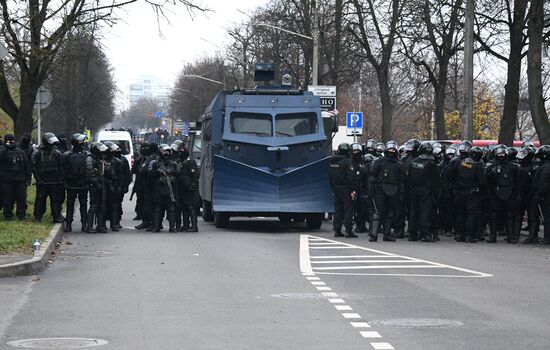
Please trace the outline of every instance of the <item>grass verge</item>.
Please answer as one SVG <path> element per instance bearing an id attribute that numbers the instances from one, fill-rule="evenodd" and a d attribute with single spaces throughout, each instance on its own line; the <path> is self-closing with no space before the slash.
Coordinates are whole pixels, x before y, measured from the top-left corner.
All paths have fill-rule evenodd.
<path id="1" fill-rule="evenodd" d="M 49 234 L 54 224 L 52 220 L 49 207 L 41 223 L 35 222 L 30 219 L 22 221 L 14 218 L 11 222 L 4 220 L 3 215 L 0 215 L 0 255 L 17 255 L 32 254 L 33 250 L 33 243 L 37 238 L 42 243 Z M 27 215 L 31 218 L 34 208 L 36 190 L 36 185 L 28 186 L 27 202 L 28 206 L 27 211 Z"/>

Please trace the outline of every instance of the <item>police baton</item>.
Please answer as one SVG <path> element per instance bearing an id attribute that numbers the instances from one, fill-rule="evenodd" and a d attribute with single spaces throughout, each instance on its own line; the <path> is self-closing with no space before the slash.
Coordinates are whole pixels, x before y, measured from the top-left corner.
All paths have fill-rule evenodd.
<path id="1" fill-rule="evenodd" d="M 377 207 L 375 201 L 373 197 L 371 197 L 371 200 L 376 214 L 378 215 L 378 212 Z"/>
<path id="2" fill-rule="evenodd" d="M 543 223 L 544 221 L 544 217 L 541 207 L 540 203 L 537 204 L 539 210 L 540 218 L 541 216 Z"/>

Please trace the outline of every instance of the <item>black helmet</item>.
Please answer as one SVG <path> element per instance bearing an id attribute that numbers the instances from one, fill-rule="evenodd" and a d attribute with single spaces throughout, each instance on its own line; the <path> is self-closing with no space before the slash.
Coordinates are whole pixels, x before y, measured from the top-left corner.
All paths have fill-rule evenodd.
<path id="1" fill-rule="evenodd" d="M 468 155 L 472 147 L 472 143 L 470 141 L 466 140 L 465 140 L 461 142 L 457 149 L 457 150 L 459 154 L 462 158 L 466 158 Z"/>
<path id="2" fill-rule="evenodd" d="M 439 142 L 433 142 L 432 144 L 433 150 L 432 152 L 434 156 L 439 156 L 444 154 L 445 150 L 446 149 L 444 145 Z"/>
<path id="3" fill-rule="evenodd" d="M 159 152 L 159 146 L 158 144 L 153 142 L 152 144 L 151 142 L 149 146 L 150 154 L 156 154 L 154 153 L 158 154 Z"/>
<path id="4" fill-rule="evenodd" d="M 59 143 L 65 145 L 67 141 L 66 138 L 65 134 L 63 133 L 57 133 L 57 135 L 56 135 L 59 140 Z"/>
<path id="5" fill-rule="evenodd" d="M 507 150 L 507 156 L 508 160 L 513 161 L 515 161 L 518 153 L 518 150 L 514 147 L 508 147 Z"/>
<path id="6" fill-rule="evenodd" d="M 373 154 L 371 153 L 375 152 L 377 144 L 376 140 L 372 139 L 370 139 L 365 143 L 365 147 L 367 152 Z"/>
<path id="7" fill-rule="evenodd" d="M 362 146 L 358 143 L 352 143 L 351 146 L 351 151 L 352 155 L 355 154 L 362 154 Z"/>
<path id="8" fill-rule="evenodd" d="M 536 147 L 534 143 L 531 141 L 524 141 L 521 146 L 522 148 L 529 147 Z"/>
<path id="9" fill-rule="evenodd" d="M 411 153 L 416 154 L 421 144 L 421 141 L 417 139 L 411 139 L 405 143 L 405 148 L 408 153 Z"/>
<path id="10" fill-rule="evenodd" d="M 183 141 L 179 140 L 175 140 L 170 146 L 171 149 L 175 152 L 180 152 L 181 148 L 185 146 L 184 145 Z"/>
<path id="11" fill-rule="evenodd" d="M 7 148 L 14 148 L 17 146 L 15 136 L 12 134 L 6 134 L 4 138 L 4 143 Z"/>
<path id="12" fill-rule="evenodd" d="M 91 148 L 91 153 L 95 155 L 100 155 L 108 150 L 108 147 L 104 144 L 101 142 L 97 141 L 97 142 L 92 143 Z"/>
<path id="13" fill-rule="evenodd" d="M 171 149 L 169 145 L 165 144 L 161 144 L 158 146 L 158 150 L 161 157 L 166 157 L 170 155 L 171 151 Z"/>
<path id="14" fill-rule="evenodd" d="M 105 141 L 104 144 L 109 148 L 109 152 L 114 153 L 116 153 L 122 150 L 120 148 L 115 142 L 111 141 Z"/>
<path id="15" fill-rule="evenodd" d="M 535 157 L 541 160 L 546 160 L 550 159 L 550 146 L 548 145 L 542 145 L 535 153 Z"/>
<path id="16" fill-rule="evenodd" d="M 432 154 L 434 149 L 433 148 L 432 144 L 429 142 L 424 142 L 419 146 L 418 150 L 418 154 L 420 155 L 423 154 L 427 154 L 431 155 Z"/>
<path id="17" fill-rule="evenodd" d="M 455 157 L 456 153 L 456 149 L 450 147 L 445 150 L 445 157 L 449 159 L 451 159 Z"/>
<path id="18" fill-rule="evenodd" d="M 31 144 L 32 139 L 30 133 L 26 132 L 27 133 L 24 133 L 21 139 L 20 144 L 21 147 L 26 147 Z"/>
<path id="19" fill-rule="evenodd" d="M 342 143 L 338 146 L 337 153 L 338 155 L 342 155 L 346 156 L 349 155 L 351 146 L 347 143 Z"/>
<path id="20" fill-rule="evenodd" d="M 71 136 L 71 145 L 74 147 L 83 147 L 87 137 L 86 135 L 78 133 L 76 133 Z"/>
<path id="21" fill-rule="evenodd" d="M 376 157 L 369 153 L 368 153 L 363 156 L 363 161 L 368 164 L 369 163 L 375 160 L 376 158 Z"/>
<path id="22" fill-rule="evenodd" d="M 385 149 L 384 154 L 389 157 L 396 158 L 397 158 L 398 154 L 398 148 L 399 148 L 398 144 L 394 141 L 388 141 L 385 146 Z"/>
<path id="23" fill-rule="evenodd" d="M 477 146 L 470 148 L 469 153 L 470 157 L 476 161 L 481 161 L 481 160 L 483 156 L 483 150 L 479 147 Z"/>
<path id="24" fill-rule="evenodd" d="M 384 153 L 385 149 L 385 144 L 381 142 L 378 142 L 376 146 L 376 152 L 378 155 L 382 155 Z"/>
<path id="25" fill-rule="evenodd" d="M 43 145 L 52 146 L 57 143 L 59 142 L 59 140 L 54 134 L 50 132 L 47 132 L 43 134 L 41 139 Z"/>
<path id="26" fill-rule="evenodd" d="M 143 142 L 142 142 L 140 147 L 140 151 L 142 155 L 147 156 L 150 154 L 150 146 L 149 142 L 145 141 Z"/>
<path id="27" fill-rule="evenodd" d="M 504 145 L 500 144 L 493 149 L 493 154 L 495 158 L 501 160 L 505 160 L 507 157 L 507 147 Z"/>
<path id="28" fill-rule="evenodd" d="M 522 147 L 520 151 L 518 153 L 516 158 L 523 164 L 530 164 L 533 159 L 535 153 L 534 151 L 531 147 L 527 146 L 528 147 Z"/>

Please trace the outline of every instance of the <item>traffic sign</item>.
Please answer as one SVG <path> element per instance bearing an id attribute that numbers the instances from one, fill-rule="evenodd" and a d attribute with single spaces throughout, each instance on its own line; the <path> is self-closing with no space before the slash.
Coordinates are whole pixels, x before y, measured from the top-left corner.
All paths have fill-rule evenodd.
<path id="1" fill-rule="evenodd" d="M 363 121 L 363 113 L 361 112 L 347 112 L 346 115 L 346 124 L 347 134 L 350 135 L 362 135 Z"/>
<path id="2" fill-rule="evenodd" d="M 317 86 L 310 85 L 312 86 L 308 86 L 308 91 L 314 92 L 312 93 L 317 96 L 336 97 L 336 90 L 337 92 L 336 86 L 331 86 L 315 85 Z"/>
<path id="3" fill-rule="evenodd" d="M 159 119 L 162 118 L 163 113 L 160 111 L 159 111 L 155 113 L 155 118 Z"/>
<path id="4" fill-rule="evenodd" d="M 43 109 L 47 108 L 50 104 L 52 100 L 52 93 L 50 89 L 46 87 L 42 86 L 41 86 L 38 91 L 34 106 L 35 109 Z"/>
<path id="5" fill-rule="evenodd" d="M 7 48 L 1 43 L 0 44 L 0 59 L 1 59 L 5 58 L 8 54 L 9 53 Z"/>
<path id="6" fill-rule="evenodd" d="M 322 96 L 324 97 L 320 97 L 321 109 L 323 111 L 331 111 L 335 110 L 336 104 L 336 97 L 328 97 Z"/>

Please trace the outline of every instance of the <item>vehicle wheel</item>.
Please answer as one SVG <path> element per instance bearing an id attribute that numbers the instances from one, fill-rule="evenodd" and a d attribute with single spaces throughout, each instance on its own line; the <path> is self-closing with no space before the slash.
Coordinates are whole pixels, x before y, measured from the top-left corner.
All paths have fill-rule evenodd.
<path id="1" fill-rule="evenodd" d="M 309 214 L 306 218 L 306 225 L 308 229 L 320 229 L 321 227 L 324 214 Z"/>
<path id="2" fill-rule="evenodd" d="M 230 219 L 230 218 L 229 214 L 221 212 L 217 212 L 219 213 L 214 213 L 214 223 L 216 228 L 225 228 L 228 226 Z"/>
<path id="3" fill-rule="evenodd" d="M 202 202 L 202 217 L 205 222 L 211 222 L 215 219 L 214 218 L 212 210 L 212 203 L 208 201 L 204 200 Z"/>
<path id="4" fill-rule="evenodd" d="M 293 221 L 296 223 L 301 223 L 305 221 L 306 219 L 306 215 L 304 214 L 296 214 L 294 215 L 293 216 Z"/>

